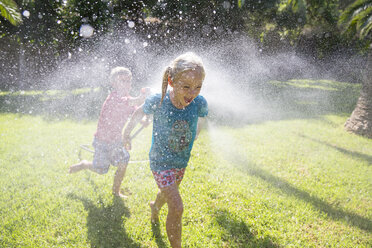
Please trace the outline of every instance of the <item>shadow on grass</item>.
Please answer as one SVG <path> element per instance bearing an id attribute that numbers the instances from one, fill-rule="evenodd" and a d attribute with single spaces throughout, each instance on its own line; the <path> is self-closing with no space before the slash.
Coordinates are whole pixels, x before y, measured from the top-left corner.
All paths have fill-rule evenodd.
<path id="1" fill-rule="evenodd" d="M 154 223 L 150 224 L 152 225 L 152 232 L 155 239 L 156 243 L 159 248 L 166 247 L 167 247 L 166 243 L 164 242 L 164 238 L 161 234 L 160 227 L 160 223 Z"/>
<path id="2" fill-rule="evenodd" d="M 332 148 L 344 154 L 353 158 L 354 158 L 365 161 L 370 165 L 372 165 L 372 156 L 365 154 L 353 151 L 348 150 L 341 147 L 336 146 L 331 144 L 324 141 L 319 140 L 306 136 L 302 134 L 298 134 L 299 137 L 307 139 L 318 143 Z"/>
<path id="3" fill-rule="evenodd" d="M 222 239 L 231 245 L 235 247 L 280 247 L 273 243 L 269 238 L 259 239 L 256 238 L 256 235 L 253 230 L 252 232 L 245 222 L 234 217 L 229 211 L 225 210 L 217 210 L 215 213 L 215 218 L 219 226 L 225 231 L 223 234 Z"/>
<path id="4" fill-rule="evenodd" d="M 230 154 L 232 155 L 230 159 L 234 162 L 235 167 L 246 173 L 259 178 L 269 184 L 273 187 L 280 189 L 285 194 L 294 196 L 303 201 L 310 203 L 313 207 L 326 214 L 330 218 L 336 221 L 341 221 L 346 223 L 351 226 L 353 226 L 371 233 L 372 231 L 372 220 L 351 212 L 336 208 L 323 200 L 303 190 L 297 188 L 292 185 L 286 181 L 280 178 L 275 176 L 253 164 L 249 161 L 242 157 L 238 154 Z"/>
<path id="5" fill-rule="evenodd" d="M 87 219 L 88 239 L 91 247 L 124 248 L 136 248 L 141 246 L 132 240 L 126 233 L 123 221 L 123 217 L 129 217 L 130 215 L 128 208 L 124 204 L 122 199 L 114 196 L 112 203 L 108 205 L 105 205 L 101 198 L 98 202 L 96 202 L 84 197 L 78 196 L 74 194 L 70 194 L 68 197 L 75 200 L 80 200 L 83 204 L 85 209 L 88 213 Z"/>

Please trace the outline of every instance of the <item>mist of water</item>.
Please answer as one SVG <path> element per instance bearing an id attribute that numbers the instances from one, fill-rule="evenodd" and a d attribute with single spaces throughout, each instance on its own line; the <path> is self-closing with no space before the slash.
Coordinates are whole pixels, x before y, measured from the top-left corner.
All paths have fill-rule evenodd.
<path id="1" fill-rule="evenodd" d="M 87 42 L 74 52 L 70 52 L 55 72 L 51 73 L 41 80 L 48 83 L 51 89 L 56 88 L 66 89 L 80 87 L 107 87 L 109 72 L 114 66 L 125 66 L 133 71 L 133 94 L 137 95 L 141 87 L 150 87 L 156 92 L 160 92 L 162 75 L 165 67 L 176 57 L 180 54 L 189 51 L 193 51 L 201 56 L 204 62 L 206 70 L 206 78 L 201 93 L 207 98 L 212 117 L 219 120 L 241 121 L 245 123 L 259 121 L 265 119 L 278 119 L 280 114 L 277 110 L 273 110 L 272 105 L 276 103 L 267 100 L 271 97 L 275 100 L 275 92 L 268 92 L 273 95 L 265 99 L 261 96 L 266 95 L 267 81 L 272 80 L 286 80 L 294 78 L 325 78 L 334 79 L 333 75 L 327 70 L 322 70 L 308 59 L 303 58 L 292 52 L 270 55 L 265 53 L 246 37 L 237 36 L 228 40 L 221 40 L 207 46 L 196 43 L 180 44 L 166 48 L 156 45 L 151 36 L 139 37 L 129 28 L 103 37 L 95 38 L 94 42 Z"/>

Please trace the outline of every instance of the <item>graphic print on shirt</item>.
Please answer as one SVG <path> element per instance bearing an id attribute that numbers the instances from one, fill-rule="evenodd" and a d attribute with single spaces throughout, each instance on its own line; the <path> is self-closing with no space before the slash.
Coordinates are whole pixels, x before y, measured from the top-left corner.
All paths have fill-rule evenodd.
<path id="1" fill-rule="evenodd" d="M 175 152 L 179 152 L 182 151 L 189 146 L 190 143 L 192 138 L 192 133 L 190 130 L 188 122 L 184 120 L 178 120 L 174 122 L 169 138 L 169 148 Z"/>

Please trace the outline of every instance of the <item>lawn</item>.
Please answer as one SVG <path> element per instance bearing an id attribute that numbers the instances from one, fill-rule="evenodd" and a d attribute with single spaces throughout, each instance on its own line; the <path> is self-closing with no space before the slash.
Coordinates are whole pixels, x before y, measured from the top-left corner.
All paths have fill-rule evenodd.
<path id="1" fill-rule="evenodd" d="M 183 230 L 183 247 L 372 247 L 372 140 L 344 132 L 343 125 L 354 107 L 359 93 L 360 85 L 323 80 L 293 80 L 285 82 L 273 81 L 267 83 L 260 99 L 265 104 L 267 112 L 253 119 L 232 118 L 228 121 L 212 109 L 207 129 L 203 131 L 194 146 L 191 159 L 180 189 L 184 201 Z M 169 247 L 165 229 L 166 208 L 161 212 L 160 225 L 151 226 L 148 202 L 154 199 L 157 189 L 147 162 L 130 163 L 121 190 L 131 197 L 125 200 L 114 198 L 111 194 L 112 181 L 115 170 L 111 168 L 107 175 L 99 175 L 85 170 L 73 175 L 67 173 L 70 165 L 77 162 L 81 144 L 89 144 L 95 131 L 97 117 L 103 94 L 97 88 L 71 92 L 0 92 L 0 217 L 0 247 Z M 132 161 L 146 160 L 151 141 L 151 128 L 147 128 L 136 137 L 131 154 Z M 80 98 L 90 101 L 89 107 L 81 107 Z M 82 157 L 90 159 L 92 154 L 83 150 Z"/>

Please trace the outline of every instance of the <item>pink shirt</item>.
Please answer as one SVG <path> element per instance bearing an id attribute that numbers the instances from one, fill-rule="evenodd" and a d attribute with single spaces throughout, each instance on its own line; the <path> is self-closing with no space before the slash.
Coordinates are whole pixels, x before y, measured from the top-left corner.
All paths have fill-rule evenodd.
<path id="1" fill-rule="evenodd" d="M 115 90 L 109 94 L 104 103 L 102 107 L 98 122 L 97 129 L 95 136 L 98 140 L 108 143 L 116 143 L 121 142 L 122 130 L 125 124 L 136 108 L 135 106 L 130 106 L 128 102 L 129 102 L 130 97 L 120 96 Z"/>

